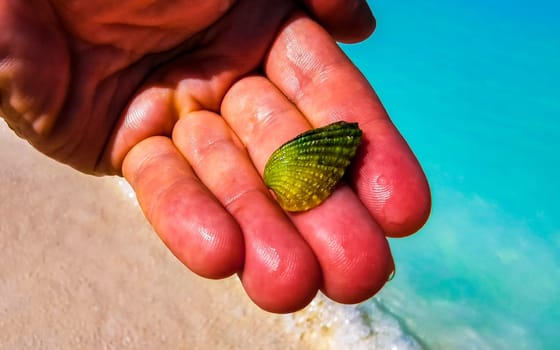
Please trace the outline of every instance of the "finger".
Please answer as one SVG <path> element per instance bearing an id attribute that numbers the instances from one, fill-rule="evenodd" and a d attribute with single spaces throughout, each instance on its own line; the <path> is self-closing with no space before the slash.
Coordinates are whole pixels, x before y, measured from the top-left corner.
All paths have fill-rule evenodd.
<path id="1" fill-rule="evenodd" d="M 354 189 L 387 235 L 394 236 L 403 236 L 417 231 L 426 221 L 430 210 L 430 194 L 428 184 L 421 168 L 407 144 L 392 123 L 369 83 L 346 57 L 325 31 L 310 19 L 297 15 L 282 29 L 272 47 L 265 64 L 266 73 L 274 83 L 297 107 L 310 121 L 315 127 L 339 120 L 358 122 L 363 132 L 362 144 L 352 170 L 351 177 Z"/>
<path id="2" fill-rule="evenodd" d="M 321 277 L 319 267 L 313 253 L 289 220 L 277 206 L 254 168 L 242 146 L 220 116 L 210 112 L 193 112 L 180 120 L 174 129 L 173 140 L 192 166 L 197 175 L 213 193 L 239 224 L 244 234 L 246 255 L 242 278 L 243 284 L 248 294 L 254 302 L 266 310 L 274 312 L 290 312 L 300 309 L 309 303 L 318 290 Z"/>
<path id="3" fill-rule="evenodd" d="M 295 214 L 289 214 L 291 219 L 315 253 L 320 264 L 323 274 L 323 289 L 326 295 L 339 302 L 354 303 L 369 298 L 383 286 L 391 270 L 391 258 L 388 245 L 384 235 L 350 188 L 343 184 L 321 205 L 309 211 Z M 305 119 L 269 81 L 261 77 L 248 77 L 236 83 L 226 95 L 222 107 L 224 117 L 245 145 L 258 171 L 262 174 L 267 160 L 274 150 L 289 139 L 310 128 Z"/>
<path id="4" fill-rule="evenodd" d="M 222 278 L 239 271 L 242 267 L 244 256 L 244 244 L 240 229 L 234 220 L 199 181 L 185 160 L 167 137 L 151 137 L 138 144 L 126 155 L 123 165 L 123 173 L 135 191 L 139 202 L 146 216 L 164 242 L 175 256 L 194 272 L 208 278 Z"/>
<path id="5" fill-rule="evenodd" d="M 171 135 L 173 126 L 178 118 L 173 103 L 173 91 L 170 87 L 150 86 L 146 86 L 138 92 L 124 111 L 120 119 L 115 126 L 113 134 L 109 141 L 105 152 L 99 162 L 96 171 L 102 174 L 109 174 L 122 171 L 122 162 L 131 149 L 140 142 L 151 137 L 161 135 Z"/>
<path id="6" fill-rule="evenodd" d="M 363 0 L 303 0 L 304 4 L 312 15 L 338 41 L 350 43 L 364 40 L 373 33 L 376 24 L 375 19 L 367 2 Z"/>

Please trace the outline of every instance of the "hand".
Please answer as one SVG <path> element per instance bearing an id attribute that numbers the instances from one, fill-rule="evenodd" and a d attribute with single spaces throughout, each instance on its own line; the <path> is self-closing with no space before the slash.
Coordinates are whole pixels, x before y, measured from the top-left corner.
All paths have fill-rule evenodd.
<path id="1" fill-rule="evenodd" d="M 386 236 L 402 236 L 415 232 L 426 221 L 430 208 L 429 188 L 416 159 L 392 123 L 367 81 L 338 48 L 332 38 L 356 42 L 370 35 L 375 23 L 365 1 L 326 0 L 288 1 L 161 1 L 148 4 L 138 1 L 14 1 L 0 0 L 0 109 L 9 126 L 43 153 L 89 174 L 123 174 L 135 190 L 143 211 L 169 249 L 192 271 L 209 278 L 220 278 L 238 272 L 249 296 L 261 307 L 272 312 L 290 312 L 305 306 L 319 289 L 338 302 L 353 303 L 369 298 L 381 288 L 394 268 Z M 305 213 L 287 214 L 279 208 L 261 180 L 264 164 L 274 148 L 308 128 L 321 126 L 339 119 L 358 122 L 365 135 L 350 176 L 321 206 Z M 304 6 L 315 20 L 303 12 Z"/>

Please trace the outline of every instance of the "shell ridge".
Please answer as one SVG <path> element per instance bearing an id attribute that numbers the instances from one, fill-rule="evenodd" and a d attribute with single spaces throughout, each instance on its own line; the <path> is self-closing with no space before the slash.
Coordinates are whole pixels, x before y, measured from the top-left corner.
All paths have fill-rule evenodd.
<path id="1" fill-rule="evenodd" d="M 292 211 L 308 210 L 318 205 L 330 195 L 344 174 L 345 170 L 351 162 L 361 141 L 362 132 L 359 128 L 357 123 L 349 123 L 341 121 L 317 129 L 306 131 L 295 138 L 285 143 L 271 155 L 265 167 L 264 174 L 264 182 L 275 194 L 278 202 L 285 210 Z"/>

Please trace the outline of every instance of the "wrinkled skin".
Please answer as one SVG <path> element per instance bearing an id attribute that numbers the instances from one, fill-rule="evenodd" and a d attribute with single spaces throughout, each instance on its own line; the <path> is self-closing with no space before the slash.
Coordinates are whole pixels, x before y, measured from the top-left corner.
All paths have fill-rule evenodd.
<path id="1" fill-rule="evenodd" d="M 391 122 L 368 82 L 338 48 L 334 40 L 353 42 L 365 39 L 376 25 L 365 1 L 332 0 L 282 1 L 162 1 L 124 1 L 0 0 L 0 112 L 11 128 L 45 154 L 88 174 L 123 174 L 135 190 L 144 213 L 166 245 L 192 271 L 209 278 L 221 278 L 237 272 L 249 296 L 258 306 L 273 312 L 290 312 L 305 306 L 321 288 L 331 299 L 350 304 L 372 297 L 383 285 L 394 268 L 386 236 L 404 236 L 419 230 L 431 210 L 429 189 L 422 171 L 410 149 Z M 305 213 L 287 214 L 280 209 L 260 178 L 266 161 L 275 148 L 302 131 L 341 119 L 359 122 L 365 136 L 349 177 L 323 205 Z"/>

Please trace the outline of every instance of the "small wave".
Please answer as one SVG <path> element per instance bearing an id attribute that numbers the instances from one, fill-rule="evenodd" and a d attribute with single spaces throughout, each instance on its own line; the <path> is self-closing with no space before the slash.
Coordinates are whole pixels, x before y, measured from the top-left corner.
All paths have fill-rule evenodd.
<path id="1" fill-rule="evenodd" d="M 344 305 L 333 302 L 320 293 L 310 305 L 301 311 L 285 316 L 285 324 L 289 331 L 297 336 L 308 344 L 313 344 L 315 349 L 333 350 L 340 349 L 369 350 L 419 350 L 423 348 L 417 340 L 403 329 L 397 318 L 382 310 L 374 299 L 360 305 Z"/>

